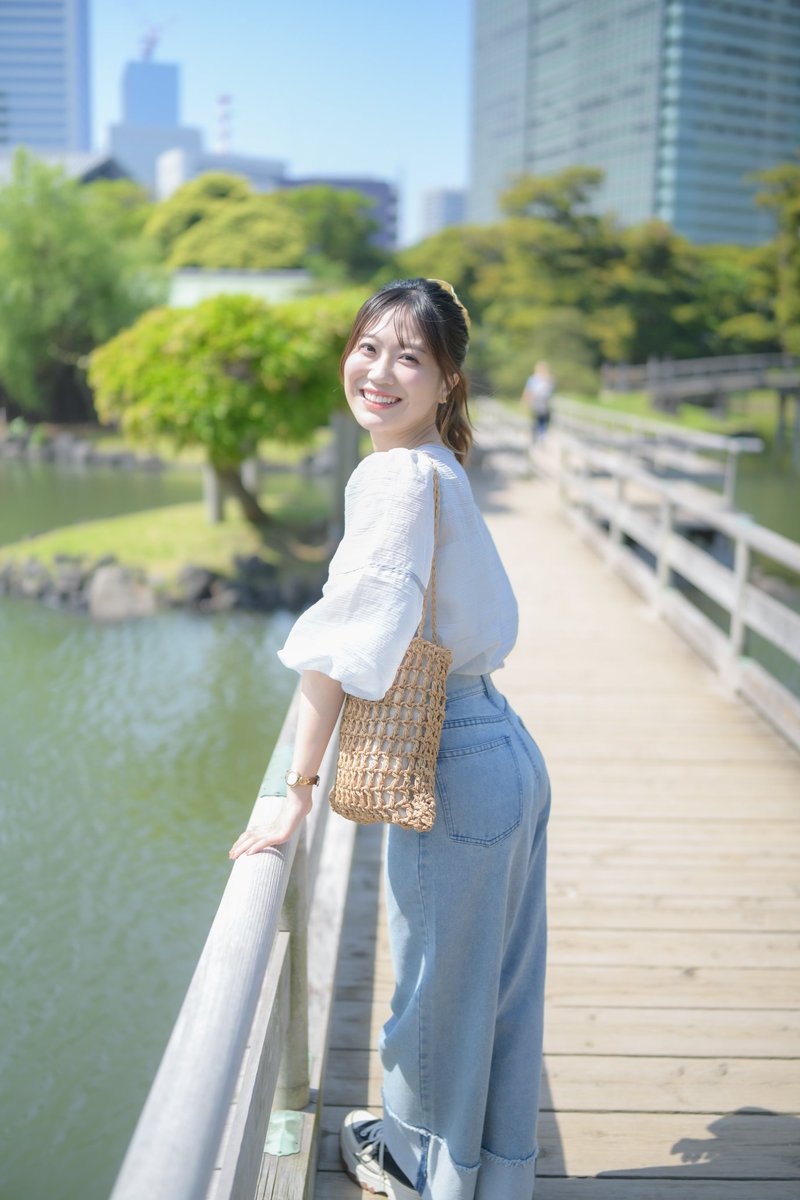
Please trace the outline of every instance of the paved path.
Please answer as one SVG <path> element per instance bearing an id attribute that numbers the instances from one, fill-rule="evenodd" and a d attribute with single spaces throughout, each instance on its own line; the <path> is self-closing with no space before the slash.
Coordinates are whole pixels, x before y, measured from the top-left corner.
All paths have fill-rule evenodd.
<path id="1" fill-rule="evenodd" d="M 549 847 L 549 954 L 538 1200 L 798 1200 L 800 1184 L 800 755 L 741 700 L 728 697 L 716 676 L 573 532 L 561 515 L 553 485 L 541 478 L 527 480 L 479 474 L 474 487 L 521 603 L 519 644 L 496 681 L 520 712 L 545 754 L 554 788 Z M 381 829 L 360 828 L 339 972 L 316 1200 L 360 1196 L 338 1165 L 336 1130 L 349 1107 L 380 1104 L 376 1035 L 387 1015 L 391 983 L 379 897 Z"/>

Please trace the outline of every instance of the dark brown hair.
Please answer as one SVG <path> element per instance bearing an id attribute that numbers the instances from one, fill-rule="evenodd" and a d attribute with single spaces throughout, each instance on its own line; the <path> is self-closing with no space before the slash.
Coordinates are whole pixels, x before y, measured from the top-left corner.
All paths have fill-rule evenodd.
<path id="1" fill-rule="evenodd" d="M 340 362 L 340 378 L 343 378 L 344 364 L 366 328 L 391 311 L 403 311 L 412 319 L 430 353 L 447 381 L 455 380 L 444 403 L 439 405 L 436 414 L 436 426 L 444 444 L 453 450 L 460 464 L 466 462 L 473 439 L 472 428 L 468 411 L 468 384 L 462 369 L 468 346 L 469 332 L 463 311 L 452 295 L 435 280 L 420 277 L 388 283 L 364 303 L 356 316 Z"/>

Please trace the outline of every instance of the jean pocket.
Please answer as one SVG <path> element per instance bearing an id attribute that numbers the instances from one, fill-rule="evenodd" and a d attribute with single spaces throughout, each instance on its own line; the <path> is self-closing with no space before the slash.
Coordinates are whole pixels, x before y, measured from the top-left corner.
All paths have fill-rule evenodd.
<path id="1" fill-rule="evenodd" d="M 475 745 L 440 750 L 437 763 L 437 786 L 448 834 L 452 840 L 479 845 L 491 845 L 507 837 L 520 824 L 522 813 L 522 779 L 518 761 L 511 738 L 506 735 Z"/>

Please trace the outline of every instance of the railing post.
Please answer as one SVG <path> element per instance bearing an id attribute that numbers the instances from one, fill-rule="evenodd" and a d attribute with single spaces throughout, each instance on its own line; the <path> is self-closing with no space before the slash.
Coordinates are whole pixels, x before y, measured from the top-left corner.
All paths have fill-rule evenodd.
<path id="1" fill-rule="evenodd" d="M 290 982 L 289 989 L 289 1008 L 286 1039 L 282 1055 L 274 1106 L 279 1109 L 302 1110 L 308 1105 L 309 1097 L 308 972 L 308 925 L 309 905 L 306 833 L 305 823 L 301 829 L 281 915 L 280 930 L 289 933 Z"/>
<path id="2" fill-rule="evenodd" d="M 750 548 L 745 539 L 737 536 L 735 544 L 734 575 L 733 583 L 734 587 L 733 603 L 731 611 L 729 638 L 729 681 L 735 685 L 738 661 L 743 651 L 746 631 L 745 612 L 750 559 Z"/>
<path id="3" fill-rule="evenodd" d="M 735 494 L 738 460 L 738 454 L 729 448 L 726 452 L 727 456 L 725 465 L 724 484 L 724 498 L 726 507 L 731 508 L 735 507 Z"/>
<path id="4" fill-rule="evenodd" d="M 662 611 L 666 592 L 669 586 L 670 571 L 669 558 L 669 546 L 673 530 L 674 511 L 675 505 L 671 497 L 663 495 L 661 503 L 661 530 L 657 558 L 657 588 L 655 598 L 655 605 L 658 612 Z"/>
<path id="5" fill-rule="evenodd" d="M 558 492 L 559 500 L 563 503 L 568 502 L 568 450 L 565 442 L 563 439 L 559 441 L 558 450 Z"/>
<path id="6" fill-rule="evenodd" d="M 614 503 L 610 521 L 609 532 L 611 557 L 615 557 L 622 542 L 622 532 L 620 519 L 622 508 L 624 504 L 625 479 L 624 475 L 618 475 L 615 481 L 616 485 L 615 490 Z"/>

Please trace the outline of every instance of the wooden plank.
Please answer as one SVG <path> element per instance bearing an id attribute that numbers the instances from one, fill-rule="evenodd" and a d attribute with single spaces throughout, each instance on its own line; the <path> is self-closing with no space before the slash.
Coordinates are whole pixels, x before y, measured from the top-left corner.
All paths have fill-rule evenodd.
<path id="1" fill-rule="evenodd" d="M 579 929 L 670 929 L 691 927 L 699 930 L 770 931 L 796 931 L 800 926 L 800 902 L 797 898 L 744 896 L 740 897 L 703 896 L 702 910 L 698 911 L 697 897 L 677 894 L 628 896 L 610 895 L 593 895 L 590 901 L 567 890 L 556 891 L 551 889 L 548 899 L 548 922 L 551 930 Z"/>
<path id="2" fill-rule="evenodd" d="M 703 1010 L 631 1007 L 566 1007 L 548 1003 L 545 1010 L 545 1054 L 615 1054 L 636 1057 L 657 1052 L 668 1056 L 753 1057 L 778 1059 L 800 1055 L 800 1010 L 752 1009 Z"/>
<path id="3" fill-rule="evenodd" d="M 548 866 L 549 885 L 555 889 L 574 889 L 576 894 L 589 895 L 595 894 L 668 895 L 679 891 L 699 898 L 706 895 L 796 897 L 799 885 L 797 870 L 782 869 L 768 872 L 756 867 L 737 869 L 731 867 L 721 868 L 686 869 L 675 867 L 630 868 L 623 871 L 596 871 L 590 874 L 570 868 L 564 869 L 556 862 Z"/>
<path id="4" fill-rule="evenodd" d="M 681 967 L 644 967 L 637 965 L 611 966 L 605 965 L 577 966 L 554 963 L 547 966 L 548 1004 L 584 1007 L 611 1006 L 640 1006 L 702 1010 L 735 1008 L 760 1009 L 800 1009 L 800 967 L 790 970 L 766 968 L 743 972 L 736 965 L 728 968 L 709 968 L 693 965 Z"/>
<path id="5" fill-rule="evenodd" d="M 718 1113 L 722 1108 L 727 1111 L 763 1108 L 788 1113 L 800 1113 L 800 1073 L 796 1059 L 776 1062 L 771 1059 L 705 1056 L 697 1057 L 654 1055 L 655 1039 L 650 1054 L 627 1055 L 545 1054 L 542 1110 Z M 381 1105 L 382 1070 L 377 1050 L 332 1051 L 326 1083 L 327 1103 L 351 1107 L 366 1101 L 370 1109 Z"/>
<path id="6" fill-rule="evenodd" d="M 551 928 L 547 962 L 554 964 L 601 965 L 682 966 L 698 963 L 706 968 L 723 967 L 735 961 L 738 970 L 791 968 L 800 962 L 800 933 L 763 933 L 669 930 L 623 931 L 600 929 L 585 931 L 565 931 Z"/>
<path id="7" fill-rule="evenodd" d="M 557 1115 L 547 1111 L 540 1112 L 539 1127 L 540 1154 L 536 1164 L 538 1177 L 603 1174 L 615 1180 L 628 1177 L 688 1181 L 709 1178 L 721 1181 L 751 1181 L 749 1200 L 760 1200 L 760 1193 L 753 1189 L 764 1181 L 797 1180 L 796 1117 L 779 1115 L 745 1115 L 717 1110 L 717 1114 L 684 1112 L 678 1113 L 561 1112 Z M 321 1170 L 339 1169 L 338 1131 L 347 1108 L 331 1105 L 325 1110 L 320 1155 Z M 682 1191 L 673 1194 L 684 1200 Z"/>

